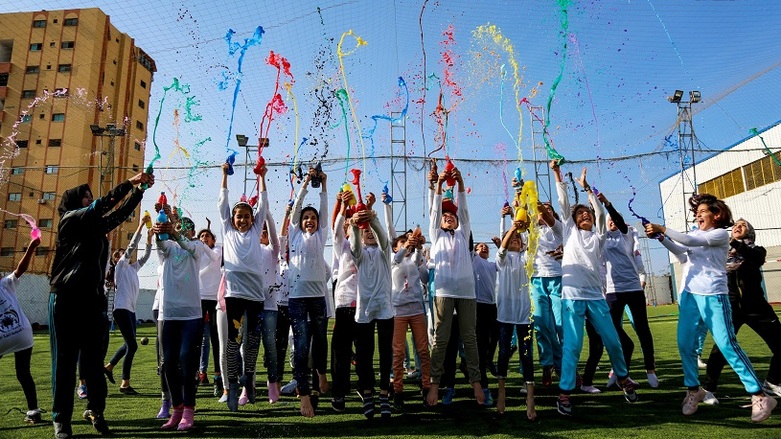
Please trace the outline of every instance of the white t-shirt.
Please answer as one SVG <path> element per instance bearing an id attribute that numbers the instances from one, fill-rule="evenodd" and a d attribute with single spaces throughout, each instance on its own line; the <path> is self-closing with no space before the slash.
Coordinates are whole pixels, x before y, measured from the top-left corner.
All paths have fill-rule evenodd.
<path id="1" fill-rule="evenodd" d="M 221 267 L 222 263 L 222 245 L 215 244 L 213 248 L 206 248 L 206 251 L 213 254 L 213 258 L 202 258 L 200 262 L 199 279 L 199 287 L 201 300 L 218 300 L 218 294 L 222 273 Z"/>
<path id="2" fill-rule="evenodd" d="M 528 289 L 529 281 L 525 270 L 526 258 L 526 252 L 509 252 L 502 247 L 498 252 L 496 258 L 496 263 L 498 270 L 498 287 L 496 300 L 497 308 L 497 321 L 502 323 L 515 324 L 530 324 L 531 300 Z"/>
<path id="3" fill-rule="evenodd" d="M 417 315 L 425 313 L 423 283 L 428 281 L 428 271 L 423 263 L 420 250 L 415 250 L 413 254 L 407 256 L 407 249 L 401 248 L 394 254 L 391 267 L 392 289 L 392 298 L 395 316 L 400 317 L 404 317 Z"/>
<path id="4" fill-rule="evenodd" d="M 491 304 L 496 304 L 496 294 L 495 292 L 497 276 L 497 266 L 495 262 L 485 259 L 474 253 L 472 255 L 472 262 L 476 293 L 476 299 L 478 303 Z"/>
<path id="5" fill-rule="evenodd" d="M 268 207 L 268 196 L 266 191 L 261 192 L 258 203 L 255 207 L 254 220 L 252 226 L 245 232 L 240 232 L 232 225 L 232 208 L 229 204 L 228 197 L 228 189 L 221 188 L 218 205 L 222 223 L 224 268 L 226 280 L 225 297 L 234 297 L 254 301 L 264 301 L 267 294 L 267 289 L 263 282 L 262 276 L 264 271 L 260 264 L 261 245 L 260 238 Z"/>
<path id="6" fill-rule="evenodd" d="M 436 297 L 446 297 L 462 299 L 476 299 L 471 255 L 468 244 L 471 231 L 465 193 L 459 191 L 457 216 L 458 220 L 458 227 L 450 233 L 441 228 L 442 206 L 442 194 L 435 195 L 431 206 L 431 214 L 429 228 L 429 234 L 432 240 L 430 256 L 434 263 L 434 284 Z"/>
<path id="7" fill-rule="evenodd" d="M 0 356 L 21 351 L 32 347 L 34 343 L 32 327 L 29 321 L 23 312 L 19 304 L 16 292 L 19 281 L 14 272 L 12 272 L 0 280 Z"/>
<path id="8" fill-rule="evenodd" d="M 336 218 L 333 233 L 333 254 L 335 262 L 334 267 L 337 272 L 336 280 L 337 281 L 334 293 L 336 308 L 348 307 L 355 307 L 357 300 L 358 278 L 358 271 L 350 250 L 350 243 L 346 240 L 343 225 L 346 220 L 340 213 Z"/>
<path id="9" fill-rule="evenodd" d="M 325 217 L 328 211 L 327 192 L 321 191 L 320 195 L 320 203 L 318 229 L 313 233 L 304 232 L 300 227 L 301 214 L 303 201 L 307 193 L 306 187 L 302 186 L 294 204 L 289 230 L 290 258 L 288 275 L 291 283 L 290 298 L 324 297 L 327 286 L 326 279 L 330 277 L 324 258 L 324 251 L 328 236 L 328 222 Z"/>
<path id="10" fill-rule="evenodd" d="M 134 234 L 130 244 L 121 258 L 117 261 L 114 274 L 116 289 L 114 300 L 114 309 L 124 309 L 134 313 L 136 312 L 136 305 L 140 289 L 138 272 L 143 266 L 149 258 L 151 254 L 152 245 L 147 245 L 144 253 L 135 263 L 130 263 L 132 256 L 137 250 L 138 245 L 141 235 L 140 230 Z"/>
<path id="11" fill-rule="evenodd" d="M 600 273 L 606 228 L 606 213 L 594 194 L 589 192 L 588 199 L 596 214 L 595 221 L 591 231 L 580 230 L 571 215 L 566 183 L 557 183 L 557 189 L 562 216 L 564 220 L 563 224 L 557 221 L 554 227 L 554 233 L 561 237 L 564 243 L 564 251 L 562 261 L 562 299 L 585 300 L 605 300 L 602 291 L 602 277 Z"/>
<path id="12" fill-rule="evenodd" d="M 611 231 L 607 231 L 605 245 L 603 254 L 604 254 L 606 269 L 606 294 L 616 293 L 641 291 L 640 277 L 634 259 L 634 242 L 633 235 L 634 229 L 630 229 L 626 235 L 619 230 Z"/>
<path id="13" fill-rule="evenodd" d="M 163 272 L 162 277 L 163 291 L 159 301 L 160 305 L 158 320 L 187 320 L 198 319 L 202 318 L 200 292 L 198 284 L 200 259 L 207 257 L 207 246 L 199 241 L 190 241 L 183 238 L 177 242 L 168 240 L 164 241 L 157 241 L 157 249 L 162 261 Z"/>
<path id="14" fill-rule="evenodd" d="M 534 261 L 534 272 L 533 277 L 559 277 L 562 275 L 561 264 L 561 260 L 552 256 L 551 253 L 556 251 L 562 243 L 561 237 L 557 236 L 554 232 L 552 228 L 545 224 L 538 225 L 538 245 Z"/>
<path id="15" fill-rule="evenodd" d="M 360 241 L 360 232 L 357 226 L 353 224 L 350 236 L 350 243 L 352 256 L 358 269 L 358 296 L 356 307 L 355 322 L 360 323 L 368 323 L 375 319 L 388 319 L 393 317 L 394 313 L 391 301 L 391 281 L 390 252 L 388 239 L 380 225 L 379 221 L 376 217 L 371 220 L 370 225 L 379 245 L 373 246 L 364 246 Z"/>

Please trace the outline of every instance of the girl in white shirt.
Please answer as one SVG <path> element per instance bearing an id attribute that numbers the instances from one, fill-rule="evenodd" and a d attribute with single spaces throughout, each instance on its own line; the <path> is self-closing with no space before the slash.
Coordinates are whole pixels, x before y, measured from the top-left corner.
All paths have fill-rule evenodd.
<path id="1" fill-rule="evenodd" d="M 107 373 L 113 383 L 113 369 L 124 356 L 120 393 L 131 395 L 138 394 L 130 385 L 130 374 L 134 356 L 138 348 L 136 340 L 136 318 L 135 309 L 140 289 L 139 284 L 138 272 L 148 260 L 151 254 L 151 248 L 152 230 L 148 230 L 145 252 L 139 259 L 131 263 L 133 256 L 137 249 L 143 227 L 149 216 L 143 215 L 127 250 L 119 249 L 113 253 L 115 261 L 114 275 L 115 293 L 113 317 L 119 328 L 123 337 L 124 343 L 116 352 L 105 367 Z"/>
<path id="2" fill-rule="evenodd" d="M 702 320 L 711 332 L 715 342 L 732 368 L 737 373 L 747 392 L 752 395 L 752 422 L 762 422 L 768 418 L 777 404 L 776 400 L 765 393 L 749 359 L 737 342 L 732 321 L 727 282 L 726 263 L 730 246 L 730 233 L 726 228 L 733 225 L 731 210 L 724 202 L 709 194 L 696 194 L 689 199 L 690 207 L 695 216 L 698 229 L 686 234 L 669 229 L 664 226 L 650 223 L 644 227 L 649 238 L 658 236 L 662 243 L 682 263 L 683 279 L 679 299 L 679 320 L 677 332 L 678 345 L 684 373 L 684 383 L 689 389 L 683 403 L 683 415 L 694 415 L 706 392 L 700 385 L 696 352 L 697 346 L 697 328 Z"/>
<path id="3" fill-rule="evenodd" d="M 557 407 L 559 413 L 568 417 L 573 413 L 569 394 L 575 389 L 577 364 L 582 350 L 584 322 L 586 317 L 601 337 L 627 401 L 631 403 L 638 401 L 635 385 L 629 378 L 619 338 L 611 320 L 607 303 L 602 292 L 602 279 L 600 268 L 602 263 L 606 229 L 605 212 L 586 181 L 586 168 L 577 182 L 587 191 L 591 207 L 584 205 L 577 205 L 570 209 L 566 184 L 562 181 L 561 172 L 555 159 L 550 165 L 555 175 L 560 208 L 564 224 L 557 221 L 553 227 L 554 233 L 561 237 L 564 244 L 564 252 L 562 262 L 562 317 L 563 327 L 562 372 L 559 385 L 560 391 Z"/>

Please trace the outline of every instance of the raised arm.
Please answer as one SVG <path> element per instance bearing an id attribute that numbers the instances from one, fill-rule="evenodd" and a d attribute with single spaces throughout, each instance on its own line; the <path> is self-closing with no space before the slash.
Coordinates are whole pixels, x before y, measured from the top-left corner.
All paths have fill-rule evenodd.
<path id="1" fill-rule="evenodd" d="M 628 227 L 623 217 L 615 208 L 612 204 L 602 192 L 596 197 L 606 208 L 610 218 L 614 223 L 618 229 L 622 234 L 626 235 L 628 232 Z"/>
<path id="2" fill-rule="evenodd" d="M 27 270 L 37 247 L 39 246 L 40 242 L 40 238 L 36 238 L 38 239 L 31 240 L 22 258 L 19 262 L 15 270 L 14 274 L 16 278 L 20 278 Z"/>
<path id="3" fill-rule="evenodd" d="M 386 196 L 383 192 L 382 196 L 383 198 L 384 212 L 384 218 L 386 226 L 387 231 L 387 235 L 390 239 L 394 239 L 397 237 L 395 228 L 393 224 L 392 212 L 392 208 L 390 204 L 384 203 L 384 200 Z"/>
<path id="4" fill-rule="evenodd" d="M 225 162 L 222 166 L 222 182 L 218 200 L 218 208 L 220 215 L 220 219 L 222 224 L 223 230 L 228 230 L 231 226 L 231 208 L 228 197 L 229 193 L 227 186 L 227 181 L 229 164 Z"/>
<path id="5" fill-rule="evenodd" d="M 272 253 L 277 260 L 281 249 L 279 237 L 277 233 L 276 226 L 273 218 L 269 210 L 267 210 L 265 218 L 268 232 L 269 241 L 272 247 Z"/>
<path id="6" fill-rule="evenodd" d="M 570 213 L 570 207 L 567 190 L 567 184 L 563 182 L 560 169 L 557 160 L 551 160 L 550 167 L 554 173 L 555 179 L 557 183 L 557 193 L 561 215 L 565 227 L 569 227 L 573 222 Z"/>
<path id="7" fill-rule="evenodd" d="M 137 260 L 139 268 L 143 267 L 146 263 L 151 255 L 153 231 L 150 228 L 147 232 L 146 246 L 143 255 L 139 258 Z"/>
<path id="8" fill-rule="evenodd" d="M 257 204 L 255 207 L 255 214 L 254 223 L 262 225 L 263 221 L 267 219 L 269 210 L 268 194 L 267 191 L 265 177 L 267 172 L 267 168 L 265 165 L 260 168 L 257 178 L 258 178 L 258 185 L 259 195 Z M 273 219 L 271 221 L 273 224 Z"/>

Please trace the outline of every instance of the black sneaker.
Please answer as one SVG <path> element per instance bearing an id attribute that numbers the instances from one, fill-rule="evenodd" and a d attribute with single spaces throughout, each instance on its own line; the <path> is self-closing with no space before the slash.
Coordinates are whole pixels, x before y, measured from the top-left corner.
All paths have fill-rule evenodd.
<path id="1" fill-rule="evenodd" d="M 214 397 L 220 397 L 222 396 L 224 392 L 224 388 L 221 376 L 215 376 L 214 379 Z"/>
<path id="2" fill-rule="evenodd" d="M 363 412 L 364 416 L 368 419 L 372 419 L 374 417 L 375 407 L 373 397 L 370 393 L 361 395 L 363 402 Z"/>
<path id="3" fill-rule="evenodd" d="M 111 384 L 115 384 L 115 380 L 113 375 L 113 371 L 110 370 L 104 367 L 104 373 L 108 380 Z"/>
<path id="4" fill-rule="evenodd" d="M 71 424 L 69 423 L 54 422 L 54 433 L 55 439 L 72 439 L 72 431 Z"/>
<path id="5" fill-rule="evenodd" d="M 393 399 L 394 403 L 394 408 L 397 410 L 403 410 L 404 404 L 404 398 L 403 393 L 399 392 L 396 392 Z"/>
<path id="6" fill-rule="evenodd" d="M 95 429 L 102 435 L 106 435 L 110 434 L 110 430 L 102 414 L 95 413 L 94 411 L 87 409 L 83 415 L 84 419 L 90 421 Z"/>
<path id="7" fill-rule="evenodd" d="M 343 397 L 334 397 L 331 402 L 332 408 L 337 412 L 344 412 L 345 410 L 345 398 Z"/>
<path id="8" fill-rule="evenodd" d="M 572 416 L 572 406 L 569 395 L 560 395 L 557 401 L 557 410 L 559 414 L 566 416 Z"/>
<path id="9" fill-rule="evenodd" d="M 42 422 L 42 419 L 40 413 L 40 409 L 36 409 L 32 410 L 28 410 L 24 419 L 24 422 L 32 424 L 36 424 Z"/>
<path id="10" fill-rule="evenodd" d="M 635 382 L 628 378 L 622 388 L 626 401 L 630 403 L 634 403 L 638 401 L 638 396 L 635 390 L 637 386 Z"/>
<path id="11" fill-rule="evenodd" d="M 390 418 L 392 413 L 388 394 L 382 395 L 382 393 L 379 397 L 380 407 L 380 411 L 382 418 Z"/>
<path id="12" fill-rule="evenodd" d="M 311 391 L 310 396 L 310 402 L 312 407 L 315 412 L 318 408 L 319 404 L 320 392 L 316 391 Z"/>

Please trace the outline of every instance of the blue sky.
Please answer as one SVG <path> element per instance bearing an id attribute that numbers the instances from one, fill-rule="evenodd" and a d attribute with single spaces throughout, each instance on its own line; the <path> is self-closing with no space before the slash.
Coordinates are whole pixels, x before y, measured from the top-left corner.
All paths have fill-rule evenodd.
<path id="1" fill-rule="evenodd" d="M 214 166 L 225 159 L 238 57 L 230 57 L 224 36 L 230 28 L 236 31 L 233 41 L 250 38 L 258 25 L 265 30 L 260 45 L 247 49 L 229 146 L 236 149 L 233 133 L 243 133 L 254 144 L 266 104 L 273 94 L 276 70 L 264 61 L 271 50 L 288 58 L 295 81 L 291 88 L 299 111 L 296 119 L 292 97 L 280 87 L 289 111 L 275 118 L 269 130 L 272 146 L 263 154 L 270 163 L 289 162 L 302 138 L 307 138 L 298 155 L 306 163 L 320 156 L 338 161 L 325 164 L 335 184 L 344 180 L 347 140 L 339 106 L 332 91 L 344 87 L 345 76 L 356 117 L 364 133 L 372 126 L 371 117 L 401 110 L 404 103 L 396 78 L 405 77 L 412 101 L 407 118 L 408 154 L 420 158 L 435 148 L 436 121 L 432 116 L 439 88 L 434 81 L 423 81 L 423 48 L 426 54 L 425 73 L 444 78 L 442 59 L 444 31 L 453 26 L 453 77 L 462 94 L 458 98 L 445 86 L 446 106 L 452 107 L 448 123 L 447 152 L 456 159 L 497 160 L 497 164 L 463 163 L 478 240 L 497 234 L 496 214 L 505 199 L 501 163 L 506 156 L 508 176 L 517 165 L 518 114 L 512 95 L 512 75 L 506 79 L 502 106 L 504 123 L 516 139 L 507 134 L 499 119 L 500 85 L 498 65 L 510 66 L 506 52 L 472 38 L 476 26 L 494 23 L 510 41 L 522 73 L 520 96 L 529 98 L 532 105 L 546 107 L 554 80 L 561 78 L 551 102 L 549 133 L 556 149 L 571 161 L 601 159 L 600 164 L 588 163 L 590 179 L 619 206 L 625 207 L 635 186 L 638 195 L 633 209 L 652 219 L 661 217 L 658 182 L 679 168 L 675 145 L 665 144 L 665 138 L 674 131 L 677 109 L 665 99 L 676 89 L 701 91 L 704 101 L 694 106 L 694 127 L 702 149 L 697 158 L 746 138 L 750 128 L 763 128 L 781 119 L 781 51 L 776 23 L 781 22 L 781 3 L 765 1 L 573 1 L 567 9 L 565 33 L 562 11 L 557 1 L 428 1 L 422 15 L 423 45 L 419 23 L 423 1 L 342 1 L 240 2 L 129 0 L 120 2 L 46 1 L 25 0 L 0 4 L 0 12 L 99 7 L 110 16 L 113 23 L 155 59 L 158 69 L 152 88 L 149 127 L 153 127 L 164 89 L 176 78 L 189 87 L 201 120 L 179 125 L 179 143 L 200 163 Z M 184 111 L 184 95 L 168 92 L 155 139 L 161 148 L 158 179 L 200 226 L 206 216 L 216 220 L 216 198 L 220 172 L 217 168 L 186 170 L 195 163 L 174 149 L 173 109 Z M 361 142 L 352 115 L 348 113 L 352 164 L 366 166 L 365 189 L 377 192 L 390 176 L 389 161 L 356 161 Z M 410 223 L 423 222 L 422 173 L 411 173 L 409 187 Z M 340 73 L 336 45 L 343 33 L 351 30 L 368 43 L 343 58 L 344 76 Z M 282 165 L 268 178 L 273 206 L 283 206 L 289 191 Z M 389 123 L 380 120 L 374 135 L 375 156 L 388 155 Z M 521 145 L 525 159 L 532 158 L 530 113 L 524 111 Z M 234 196 L 243 191 L 241 172 L 230 181 Z M 656 271 L 666 263 L 663 251 L 654 250 Z M 420 110 L 424 84 L 428 85 L 423 116 Z M 153 154 L 151 131 L 147 147 L 147 161 Z M 575 163 L 564 168 L 578 174 L 582 165 Z M 347 37 L 343 50 L 354 48 L 355 40 Z M 318 114 L 318 94 L 327 101 Z M 526 162 L 527 179 L 534 175 L 534 168 Z M 227 77 L 227 90 L 220 90 L 219 82 Z M 367 155 L 371 155 L 369 140 L 364 139 Z M 613 158 L 640 155 L 620 162 Z"/>

